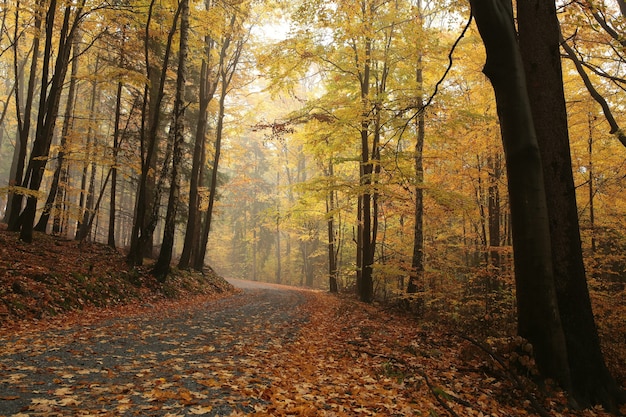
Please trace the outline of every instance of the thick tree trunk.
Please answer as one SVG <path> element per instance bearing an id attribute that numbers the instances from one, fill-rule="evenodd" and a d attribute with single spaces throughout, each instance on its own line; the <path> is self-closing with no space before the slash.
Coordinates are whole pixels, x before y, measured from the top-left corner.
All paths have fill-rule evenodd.
<path id="1" fill-rule="evenodd" d="M 552 262 L 560 315 L 567 344 L 572 396 L 582 406 L 601 404 L 611 411 L 616 411 L 620 396 L 619 388 L 607 369 L 602 354 L 588 291 L 583 260 L 574 182 L 571 164 L 566 107 L 565 103 L 559 46 L 560 34 L 554 1 L 534 0 L 518 1 L 519 42 L 524 62 L 533 119 L 541 153 L 546 192 L 550 197 L 547 202 L 551 236 Z"/>
<path id="2" fill-rule="evenodd" d="M 513 233 L 513 241 L 518 308 L 518 333 L 532 343 L 538 367 L 543 374 L 558 381 L 568 390 L 570 384 L 567 351 L 559 313 L 553 276 L 548 213 L 541 160 L 531 113 L 523 67 L 514 26 L 511 0 L 471 0 L 474 15 L 487 52 L 487 57 L 484 72 L 490 79 L 495 93 L 507 166 Z"/>

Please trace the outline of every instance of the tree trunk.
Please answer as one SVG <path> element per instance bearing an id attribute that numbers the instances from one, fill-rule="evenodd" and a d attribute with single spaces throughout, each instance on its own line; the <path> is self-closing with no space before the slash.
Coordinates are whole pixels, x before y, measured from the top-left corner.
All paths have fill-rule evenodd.
<path id="1" fill-rule="evenodd" d="M 357 257 L 357 266 L 361 272 L 357 276 L 357 290 L 360 301 L 371 302 L 373 298 L 373 262 L 374 250 L 372 238 L 372 202 L 371 187 L 373 172 L 373 163 L 369 155 L 370 117 L 369 101 L 370 79 L 371 39 L 365 38 L 365 59 L 361 82 L 362 119 L 360 132 L 361 140 L 361 153 L 360 184 L 362 188 L 362 193 L 360 197 L 361 205 L 360 234 L 360 245 L 358 249 L 360 253 L 360 263 Z"/>
<path id="2" fill-rule="evenodd" d="M 415 293 L 424 288 L 424 246 L 423 223 L 423 194 L 424 180 L 423 151 L 425 136 L 425 122 L 423 90 L 423 74 L 422 53 L 421 49 L 418 49 L 418 59 L 416 73 L 416 85 L 419 93 L 418 102 L 420 109 L 416 121 L 416 140 L 414 152 L 415 174 L 416 178 L 415 195 L 415 202 L 413 240 L 413 251 L 412 256 L 411 271 L 407 288 L 407 293 Z M 421 305 L 423 301 L 418 301 L 418 309 Z"/>
<path id="3" fill-rule="evenodd" d="M 336 206 L 335 197 L 335 192 L 332 186 L 327 195 L 326 204 L 328 243 L 328 261 L 329 283 L 329 289 L 331 293 L 338 293 L 338 284 L 337 280 L 338 270 L 337 259 L 338 261 L 337 252 L 338 244 L 335 233 L 335 227 L 334 223 Z M 331 156 L 328 163 L 328 178 L 334 182 L 334 164 Z"/>
<path id="4" fill-rule="evenodd" d="M 206 35 L 205 42 L 205 46 L 206 58 L 203 59 L 201 66 L 199 100 L 199 115 L 196 130 L 189 194 L 188 216 L 183 249 L 179 262 L 178 267 L 182 269 L 188 268 L 194 264 L 195 258 L 198 254 L 196 251 L 199 245 L 199 233 L 196 231 L 201 230 L 201 223 L 199 189 L 202 183 L 203 166 L 206 149 L 206 137 L 208 118 L 207 109 L 215 93 L 219 77 L 210 78 L 210 69 L 211 55 L 214 43 L 213 39 Z"/>
<path id="5" fill-rule="evenodd" d="M 112 171 L 110 195 L 109 214 L 108 235 L 107 242 L 108 246 L 115 248 L 116 244 L 115 236 L 116 216 L 117 181 L 117 156 L 120 143 L 120 128 L 121 102 L 123 85 L 122 81 L 118 81 L 116 95 L 116 104 L 114 120 L 113 147 L 113 164 L 111 168 Z M 120 64 L 123 64 L 123 55 L 120 58 Z"/>
<path id="6" fill-rule="evenodd" d="M 43 61 L 43 70 L 41 87 L 37 130 L 26 177 L 28 181 L 28 188 L 32 191 L 38 191 L 43 177 L 52 140 L 57 117 L 64 79 L 67 72 L 70 53 L 73 45 L 73 39 L 76 35 L 78 24 L 82 15 L 82 8 L 85 1 L 74 7 L 66 6 L 62 26 L 59 37 L 59 45 L 53 73 L 49 80 L 48 75 L 48 67 L 53 54 L 52 47 L 56 9 L 56 0 L 51 0 L 46 17 L 46 43 Z M 37 197 L 31 195 L 27 200 L 26 206 L 20 216 L 20 240 L 31 243 L 37 204 Z"/>
<path id="7" fill-rule="evenodd" d="M 96 115 L 96 111 L 97 105 L 100 101 L 100 92 L 97 81 L 92 81 L 92 85 L 89 109 L 89 123 L 86 135 L 85 154 L 85 160 L 83 163 L 81 181 L 81 192 L 79 204 L 81 208 L 81 215 L 77 223 L 75 240 L 84 240 L 87 236 L 89 232 L 87 228 L 90 212 L 93 207 L 95 187 L 95 165 L 93 151 L 95 141 L 93 128 Z M 100 59 L 97 55 L 94 71 L 95 74 L 98 74 Z M 91 175 L 89 175 L 89 185 L 87 182 L 90 164 L 91 166 Z"/>
<path id="8" fill-rule="evenodd" d="M 281 221 L 280 212 L 280 202 L 279 198 L 277 198 L 275 231 L 276 235 L 275 251 L 276 257 L 276 283 L 280 284 L 282 280 L 282 273 L 281 269 L 282 265 L 281 252 L 280 226 L 280 219 Z M 277 171 L 276 177 L 276 188 L 279 189 L 280 185 L 280 173 L 281 172 Z"/>
<path id="9" fill-rule="evenodd" d="M 155 73 L 149 59 L 150 54 L 149 47 L 150 40 L 149 29 L 155 0 L 150 3 L 146 28 L 146 36 L 144 46 L 145 61 L 148 73 L 147 78 L 152 81 L 146 84 L 144 92 L 144 110 L 142 114 L 141 146 L 142 154 L 142 167 L 138 186 L 136 207 L 131 238 L 131 245 L 127 258 L 127 262 L 132 265 L 142 265 L 146 249 L 152 238 L 157 221 L 158 207 L 150 206 L 150 202 L 158 205 L 160 190 L 156 189 L 153 197 L 149 191 L 150 175 L 155 171 L 153 164 L 156 159 L 157 138 L 160 123 L 161 105 L 164 95 L 165 82 L 171 53 L 171 47 L 181 11 L 181 3 L 180 1 L 173 17 L 172 24 L 169 31 L 162 64 L 157 83 L 153 77 Z M 147 96 L 152 87 L 150 95 L 150 108 L 146 112 Z M 144 124 L 147 118 L 147 128 Z"/>
<path id="10" fill-rule="evenodd" d="M 557 303 L 552 266 L 548 213 L 541 160 L 532 118 L 522 63 L 514 25 L 511 0 L 471 0 L 474 16 L 487 53 L 487 60 L 483 71 L 491 81 L 495 94 L 507 166 L 513 233 L 513 242 L 515 265 L 516 292 L 518 304 L 518 333 L 532 343 L 538 367 L 543 374 L 556 380 L 567 389 L 570 385 L 567 351 Z"/>
<path id="11" fill-rule="evenodd" d="M 500 221 L 501 217 L 500 208 L 499 182 L 501 177 L 501 164 L 500 155 L 496 153 L 488 156 L 487 164 L 489 173 L 488 188 L 488 220 L 489 240 L 488 244 L 489 260 L 489 269 L 487 288 L 490 291 L 495 291 L 499 289 L 499 283 L 498 276 L 500 272 L 500 254 L 499 249 L 501 241 L 500 232 Z"/>
<path id="12" fill-rule="evenodd" d="M 164 282 L 170 270 L 170 264 L 172 259 L 175 234 L 175 225 L 179 202 L 180 192 L 180 173 L 183 151 L 184 139 L 185 95 L 186 69 L 188 52 L 189 32 L 189 0 L 182 0 L 180 4 L 181 12 L 180 38 L 175 100 L 174 105 L 174 123 L 172 168 L 170 182 L 170 189 L 161 248 L 157 261 L 152 271 L 159 281 Z"/>
<path id="13" fill-rule="evenodd" d="M 211 174 L 211 180 L 209 194 L 209 200 L 207 210 L 205 214 L 204 227 L 202 231 L 198 249 L 194 263 L 194 269 L 201 272 L 204 268 L 204 264 L 210 231 L 214 204 L 217 191 L 218 172 L 221 150 L 221 143 L 223 132 L 223 121 L 225 114 L 225 101 L 227 93 L 228 84 L 224 78 L 226 74 L 222 73 L 222 83 L 219 102 L 218 115 L 216 130 L 215 151 Z"/>
<path id="14" fill-rule="evenodd" d="M 65 151 L 67 147 L 68 136 L 72 130 L 73 122 L 73 116 L 77 84 L 78 63 L 80 54 L 79 47 L 80 37 L 76 36 L 73 42 L 73 56 L 70 81 L 61 136 L 60 148 L 57 157 L 57 166 L 53 175 L 53 178 L 44 208 L 39 220 L 34 230 L 45 233 L 48 224 L 49 218 L 54 206 L 55 216 L 53 231 L 54 234 L 59 234 L 61 230 L 60 213 L 65 193 L 59 192 L 59 182 L 63 179 L 67 179 L 67 168 L 65 158 Z"/>
<path id="15" fill-rule="evenodd" d="M 15 152 L 13 160 L 14 164 L 11 168 L 12 175 L 9 185 L 15 187 L 24 186 L 23 182 L 24 170 L 31 125 L 31 117 L 33 105 L 40 45 L 42 20 L 40 14 L 36 14 L 34 23 L 35 35 L 33 42 L 33 50 L 26 96 L 26 101 L 23 109 L 21 109 L 20 100 L 22 89 L 18 82 L 23 78 L 19 75 L 23 72 L 18 70 L 18 32 L 18 25 L 15 25 L 14 42 L 13 46 L 14 58 L 14 67 L 16 75 L 15 101 L 16 105 L 17 129 L 17 134 Z M 23 198 L 23 194 L 12 192 L 9 195 L 9 200 L 6 217 L 9 231 L 19 231 L 19 216 L 22 209 Z M 20 8 L 19 9 L 19 1 L 16 10 L 16 22 L 18 19 Z"/>
<path id="16" fill-rule="evenodd" d="M 533 119 L 541 153 L 545 187 L 548 198 L 548 216 L 551 235 L 552 264 L 560 315 L 567 345 L 572 397 L 583 407 L 599 404 L 612 411 L 617 411 L 620 395 L 618 386 L 606 367 L 601 350 L 588 291 L 583 260 L 574 182 L 573 178 L 559 47 L 560 34 L 555 1 L 531 0 L 518 1 L 519 42 L 523 58 Z"/>
<path id="17" fill-rule="evenodd" d="M 205 215 L 204 223 L 194 261 L 194 269 L 198 271 L 203 271 L 211 224 L 214 204 L 217 190 L 218 172 L 221 149 L 221 141 L 223 133 L 225 110 L 225 102 L 229 89 L 230 84 L 237 69 L 245 41 L 244 39 L 238 39 L 229 59 L 227 59 L 237 21 L 237 14 L 233 13 L 230 18 L 229 31 L 225 34 L 220 52 L 220 56 L 218 68 L 219 81 L 221 84 L 221 88 L 218 106 L 214 160 L 211 175 L 208 206 Z"/>

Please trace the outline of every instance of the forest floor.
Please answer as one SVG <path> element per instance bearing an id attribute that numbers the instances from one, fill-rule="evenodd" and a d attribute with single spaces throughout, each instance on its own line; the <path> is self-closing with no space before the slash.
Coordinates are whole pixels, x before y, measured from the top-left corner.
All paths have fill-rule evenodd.
<path id="1" fill-rule="evenodd" d="M 274 285 L 236 282 L 239 290 L 212 274 L 198 275 L 178 273 L 164 286 L 151 279 L 148 274 L 127 269 L 120 254 L 101 245 L 82 246 L 40 234 L 33 245 L 21 244 L 13 233 L 0 233 L 0 416 L 185 416 L 196 415 L 219 416 L 367 416 L 609 416 L 599 408 L 577 412 L 568 408 L 566 397 L 556 388 L 533 384 L 520 341 L 490 339 L 483 342 L 412 319 L 403 314 L 317 291 L 300 290 Z"/>
<path id="2" fill-rule="evenodd" d="M 19 241 L 17 233 L 7 232 L 4 225 L 0 225 L 0 329 L 26 325 L 48 318 L 53 318 L 62 313 L 71 313 L 85 315 L 109 314 L 113 311 L 124 312 L 148 307 L 156 303 L 165 303 L 180 299 L 196 298 L 201 299 L 225 296 L 235 290 L 229 283 L 209 270 L 203 274 L 174 270 L 165 283 L 160 283 L 150 274 L 147 267 L 130 268 L 120 252 L 105 245 L 79 242 L 37 233 L 32 245 Z"/>

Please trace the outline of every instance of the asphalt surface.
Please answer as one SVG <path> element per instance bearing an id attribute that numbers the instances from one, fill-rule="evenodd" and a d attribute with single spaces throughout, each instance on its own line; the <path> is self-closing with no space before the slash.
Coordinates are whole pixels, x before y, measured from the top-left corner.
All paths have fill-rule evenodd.
<path id="1" fill-rule="evenodd" d="M 30 332 L 9 338 L 0 336 L 0 416 L 53 416 L 84 415 L 139 416 L 176 416 L 197 415 L 220 416 L 238 412 L 244 415 L 253 411 L 255 405 L 264 401 L 263 392 L 268 384 L 263 369 L 271 352 L 294 339 L 307 318 L 298 308 L 306 302 L 305 293 L 278 286 L 235 280 L 233 284 L 243 289 L 243 293 L 194 307 L 171 311 L 153 311 L 148 314 L 109 320 L 96 324 Z"/>

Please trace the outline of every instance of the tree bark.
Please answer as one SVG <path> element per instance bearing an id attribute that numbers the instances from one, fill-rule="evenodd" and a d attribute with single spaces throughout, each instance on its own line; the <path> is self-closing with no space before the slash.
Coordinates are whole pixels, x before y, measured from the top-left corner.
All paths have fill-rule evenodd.
<path id="1" fill-rule="evenodd" d="M 423 90 L 423 71 L 422 50 L 418 48 L 418 55 L 416 73 L 416 86 L 418 90 L 418 103 L 420 110 L 416 120 L 416 141 L 414 150 L 415 180 L 416 184 L 414 189 L 415 195 L 414 225 L 413 236 L 413 249 L 411 265 L 411 270 L 407 287 L 407 293 L 416 293 L 423 288 L 424 270 L 424 245 L 423 222 L 423 214 L 424 210 L 423 203 L 424 172 L 423 159 L 423 151 L 425 136 L 425 122 Z M 419 3 L 420 22 L 421 20 L 421 1 Z M 422 302 L 418 301 L 418 309 Z"/>
<path id="2" fill-rule="evenodd" d="M 236 25 L 238 16 L 236 12 L 232 13 L 230 20 L 228 33 L 224 36 L 220 54 L 220 58 L 218 69 L 219 81 L 221 84 L 218 108 L 215 147 L 215 151 L 211 175 L 208 206 L 205 214 L 204 223 L 194 261 L 194 269 L 198 271 L 202 271 L 204 267 L 204 263 L 206 255 L 214 205 L 217 191 L 218 172 L 224 123 L 225 109 L 225 102 L 229 89 L 230 84 L 237 69 L 245 41 L 243 38 L 236 40 L 232 55 L 228 58 L 228 53 L 235 34 Z"/>
<path id="3" fill-rule="evenodd" d="M 495 93 L 507 166 L 513 234 L 513 241 L 518 309 L 518 333 L 532 343 L 537 364 L 543 375 L 553 378 L 568 390 L 570 383 L 567 350 L 559 313 L 553 276 L 548 213 L 541 158 L 533 123 L 523 66 L 514 25 L 511 0 L 471 0 L 474 16 L 487 53 L 486 63 L 483 71 L 491 81 Z"/>
<path id="4" fill-rule="evenodd" d="M 116 243 L 115 235 L 116 217 L 117 182 L 117 157 L 120 141 L 120 127 L 121 103 L 123 84 L 120 80 L 117 84 L 115 114 L 114 118 L 113 147 L 113 161 L 111 177 L 110 201 L 109 204 L 109 217 L 107 245 L 115 249 Z M 123 57 L 120 57 L 120 64 L 123 64 Z"/>
<path id="5" fill-rule="evenodd" d="M 171 47 L 181 11 L 181 2 L 180 2 L 173 17 L 172 24 L 168 34 L 163 60 L 157 83 L 153 82 L 146 84 L 144 95 L 144 104 L 142 134 L 141 140 L 142 168 L 139 180 L 135 213 L 133 224 L 133 232 L 131 236 L 131 245 L 126 261 L 131 265 L 142 265 L 146 249 L 153 236 L 157 221 L 158 209 L 158 203 L 161 190 L 155 189 L 154 195 L 150 195 L 150 175 L 155 171 L 152 162 L 156 161 L 157 141 L 161 112 L 161 104 L 164 97 L 165 82 L 171 53 Z M 147 71 L 147 78 L 152 81 L 154 72 L 150 62 L 149 41 L 150 41 L 149 28 L 155 0 L 151 0 L 146 27 L 146 38 L 144 46 L 145 59 Z M 156 89 L 150 94 L 151 99 L 149 111 L 146 111 L 146 102 L 150 88 Z M 157 207 L 150 206 L 151 200 Z M 147 118 L 147 129 L 144 123 Z"/>
<path id="6" fill-rule="evenodd" d="M 34 23 L 35 33 L 35 37 L 33 41 L 33 50 L 26 95 L 26 100 L 22 110 L 20 103 L 21 86 L 17 84 L 22 77 L 19 76 L 20 72 L 18 69 L 18 38 L 18 25 L 15 25 L 14 42 L 13 46 L 14 58 L 14 67 L 16 75 L 15 102 L 16 107 L 17 127 L 17 131 L 18 129 L 14 159 L 15 167 L 14 173 L 12 165 L 12 175 L 9 185 L 15 187 L 24 186 L 24 170 L 31 125 L 31 117 L 33 105 L 40 46 L 42 19 L 40 14 L 36 14 Z M 8 212 L 6 217 L 9 231 L 19 231 L 19 216 L 22 209 L 23 201 L 23 194 L 14 192 L 9 194 Z M 18 0 L 16 10 L 15 21 L 19 20 L 20 5 Z"/>
<path id="7" fill-rule="evenodd" d="M 46 17 L 46 42 L 43 60 L 43 68 L 37 129 L 26 177 L 28 181 L 28 188 L 32 191 L 38 191 L 42 180 L 54 132 L 64 80 L 68 69 L 69 56 L 72 49 L 73 39 L 77 32 L 84 2 L 72 7 L 68 6 L 65 9 L 63 22 L 59 37 L 59 44 L 53 73 L 50 79 L 48 66 L 52 56 L 52 42 L 54 34 L 54 26 L 56 11 L 56 0 L 51 0 Z M 31 242 L 38 198 L 34 195 L 30 195 L 23 211 L 20 215 L 20 241 Z"/>
<path id="8" fill-rule="evenodd" d="M 183 248 L 179 262 L 178 267 L 182 269 L 188 268 L 194 264 L 195 257 L 197 256 L 196 249 L 198 249 L 199 237 L 198 231 L 201 227 L 200 203 L 199 188 L 202 183 L 202 178 L 204 158 L 206 151 L 206 137 L 208 118 L 207 110 L 209 104 L 213 98 L 217 88 L 219 77 L 210 77 L 210 69 L 211 55 L 214 43 L 213 39 L 208 36 L 205 39 L 205 46 L 206 56 L 203 60 L 201 66 L 199 100 L 199 116 L 197 121 L 191 174 L 190 179 L 188 215 Z"/>
<path id="9" fill-rule="evenodd" d="M 180 190 L 180 171 L 182 159 L 184 141 L 185 95 L 186 70 L 188 53 L 189 31 L 189 0 L 182 0 L 180 5 L 181 9 L 181 18 L 179 52 L 174 110 L 174 125 L 172 167 L 170 181 L 170 189 L 161 248 L 158 259 L 152 271 L 159 281 L 164 282 L 170 270 L 170 264 L 172 259 L 175 234 L 175 225 L 179 202 Z"/>
<path id="10" fill-rule="evenodd" d="M 62 129 L 60 147 L 57 157 L 57 166 L 53 175 L 53 178 L 44 208 L 39 220 L 34 230 L 45 233 L 48 223 L 54 205 L 55 217 L 53 229 L 53 233 L 57 234 L 61 232 L 60 215 L 64 193 L 59 193 L 59 182 L 63 179 L 67 179 L 67 168 L 65 158 L 65 150 L 67 146 L 68 135 L 72 129 L 73 121 L 73 114 L 76 94 L 79 53 L 79 38 L 77 35 L 73 42 L 73 56 L 70 81 L 67 99 L 66 108 L 64 115 L 64 121 Z"/>
<path id="11" fill-rule="evenodd" d="M 555 1 L 524 0 L 518 2 L 519 42 L 524 64 L 533 119 L 541 153 L 546 193 L 551 197 L 547 200 L 551 242 L 552 264 L 560 315 L 567 345 L 572 397 L 583 407 L 599 404 L 612 411 L 617 411 L 620 394 L 618 386 L 610 374 L 605 364 L 594 319 L 587 285 L 582 253 L 574 180 L 572 171 L 566 108 L 559 49 L 560 37 Z"/>

